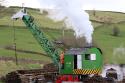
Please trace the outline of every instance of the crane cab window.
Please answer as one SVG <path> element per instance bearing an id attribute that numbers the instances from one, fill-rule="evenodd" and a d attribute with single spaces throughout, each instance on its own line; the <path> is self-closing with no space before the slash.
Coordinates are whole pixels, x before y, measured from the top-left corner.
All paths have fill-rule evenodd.
<path id="1" fill-rule="evenodd" d="M 96 60 L 96 54 L 85 54 L 85 60 Z"/>

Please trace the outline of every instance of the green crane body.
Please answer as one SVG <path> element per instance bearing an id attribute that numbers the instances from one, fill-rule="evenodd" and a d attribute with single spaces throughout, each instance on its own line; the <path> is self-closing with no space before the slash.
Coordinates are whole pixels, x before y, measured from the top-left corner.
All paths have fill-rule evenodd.
<path id="1" fill-rule="evenodd" d="M 38 28 L 35 24 L 34 21 L 33 17 L 32 17 L 28 15 L 24 15 L 22 19 L 25 24 L 26 24 L 27 28 L 31 31 L 32 35 L 33 35 L 40 45 L 44 50 L 53 60 L 55 65 L 58 66 L 59 66 L 59 54 L 57 50 L 56 50 L 54 46 L 46 37 L 47 36 L 44 36 L 43 32 L 40 30 Z"/>

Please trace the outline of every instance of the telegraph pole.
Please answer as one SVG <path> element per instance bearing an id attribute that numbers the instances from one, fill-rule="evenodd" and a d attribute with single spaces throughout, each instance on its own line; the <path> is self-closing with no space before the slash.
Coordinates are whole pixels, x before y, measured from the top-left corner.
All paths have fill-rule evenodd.
<path id="1" fill-rule="evenodd" d="M 13 37 L 14 47 L 15 55 L 15 59 L 16 65 L 18 65 L 18 61 L 17 52 L 16 41 L 16 37 L 14 24 L 14 19 L 13 22 Z"/>

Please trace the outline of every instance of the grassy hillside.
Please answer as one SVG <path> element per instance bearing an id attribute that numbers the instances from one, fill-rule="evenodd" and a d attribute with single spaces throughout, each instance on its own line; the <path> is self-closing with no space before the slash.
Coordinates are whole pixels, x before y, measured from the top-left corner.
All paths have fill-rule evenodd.
<path id="1" fill-rule="evenodd" d="M 0 20 L 0 48 L 1 52 L 0 50 L 0 56 L 4 56 L 5 57 L 9 56 L 14 57 L 14 51 L 10 50 L 7 50 L 4 48 L 8 46 L 13 47 L 13 36 L 14 38 L 13 33 L 14 35 L 13 30 L 13 20 L 11 18 L 12 15 L 7 15 L 3 16 Z M 24 23 L 20 20 L 16 20 L 18 21 L 14 21 L 14 27 L 16 30 L 16 39 L 17 49 L 23 50 L 27 50 L 31 51 L 40 52 L 41 54 L 41 52 L 45 53 L 41 49 L 40 45 L 38 45 L 36 41 L 31 34 L 29 30 L 25 27 Z M 56 38 L 60 36 L 61 36 L 61 30 L 56 30 L 56 28 L 60 28 L 62 26 L 61 23 L 61 22 L 56 23 L 46 17 L 44 16 L 46 15 L 42 15 L 38 10 L 28 9 L 28 11 L 35 19 L 36 24 L 40 26 L 41 25 L 44 30 L 43 30 L 47 36 L 48 38 L 52 39 L 53 34 L 54 35 L 58 35 L 57 34 L 59 35 L 54 38 Z M 46 57 L 38 55 L 32 54 L 31 55 L 26 53 L 18 53 L 19 56 L 17 57 L 22 58 L 29 58 L 37 60 L 42 60 L 42 59 L 46 61 L 46 62 L 50 60 L 49 57 L 47 60 Z M 20 9 L 18 8 L 10 8 L 8 9 L 14 11 L 12 12 L 16 12 Z M 53 28 L 55 29 L 52 30 L 46 29 L 46 27 Z M 42 23 L 39 23 L 40 22 Z M 24 33 L 26 34 L 23 34 Z"/>
<path id="2" fill-rule="evenodd" d="M 101 26 L 101 28 L 96 29 L 93 36 L 95 41 L 100 48 L 102 49 L 104 57 L 104 63 L 125 63 L 125 51 L 124 53 L 125 49 L 125 41 L 124 43 L 125 39 L 125 30 L 124 26 L 125 28 L 125 23 L 121 23 L 123 24 L 117 24 L 117 28 L 118 26 L 120 30 L 121 31 L 119 36 L 118 37 L 112 36 L 112 30 L 114 26 L 112 25 L 114 24 L 109 25 L 105 25 Z M 120 48 L 124 50 L 122 51 L 116 51 Z M 115 53 L 117 54 L 114 54 Z"/>
<path id="3" fill-rule="evenodd" d="M 95 11 L 95 16 L 93 15 L 93 11 L 88 11 L 89 15 L 90 15 L 90 19 L 93 23 L 95 25 L 94 27 L 95 29 L 93 37 L 94 40 L 97 45 L 98 46 L 102 49 L 104 57 L 104 63 L 117 63 L 115 64 L 119 63 L 117 64 L 121 63 L 125 63 L 125 52 L 122 52 L 125 51 L 125 27 L 124 29 L 125 25 L 125 14 L 123 13 L 117 12 L 113 12 L 99 11 Z M 120 32 L 119 36 L 116 36 L 118 37 L 112 35 L 113 33 L 113 28 L 116 27 L 120 30 Z M 118 51 L 120 47 L 122 49 L 124 50 L 122 51 Z"/>
<path id="4" fill-rule="evenodd" d="M 125 23 L 125 14 L 121 13 L 110 12 L 106 12 L 96 11 L 95 15 L 93 15 L 93 11 L 86 11 L 88 12 L 90 16 L 90 20 L 91 20 L 93 25 L 95 29 L 93 36 L 94 43 L 103 50 L 104 63 L 125 63 L 124 57 L 125 59 L 125 54 L 120 54 L 119 52 L 115 55 L 113 54 L 118 47 L 119 49 L 121 45 L 124 50 L 125 46 L 125 27 L 124 29 Z M 21 20 L 17 20 L 19 21 L 14 21 L 14 25 L 16 32 L 16 45 L 18 50 L 26 51 L 35 52 L 35 54 L 31 53 L 21 52 L 17 52 L 17 55 L 18 59 L 24 59 L 28 60 L 39 61 L 37 60 L 43 61 L 44 64 L 52 61 L 51 60 L 51 59 L 44 54 L 46 54 L 31 34 L 30 32 L 25 26 Z M 4 57 L 15 58 L 14 51 L 15 50 L 11 50 L 7 49 L 8 47 L 13 48 L 14 43 L 13 40 L 13 20 L 11 19 L 12 13 L 16 12 L 21 8 L 12 8 L 12 7 L 7 9 L 9 14 L 7 14 L 0 16 L 0 57 Z M 31 14 L 35 19 L 36 24 L 40 27 L 48 38 L 53 41 L 55 39 L 62 37 L 62 32 L 63 22 L 54 22 L 50 19 L 45 16 L 45 14 L 42 14 L 38 11 L 40 10 L 28 9 L 29 14 Z M 24 68 L 22 69 L 35 67 L 37 68 L 41 66 L 37 64 L 35 65 L 33 64 L 29 64 L 25 67 L 24 67 L 21 62 L 15 69 L 17 69 Z M 118 37 L 112 36 L 112 30 L 114 26 L 117 26 L 120 30 L 120 34 Z M 68 31 L 65 31 L 65 36 L 69 35 L 73 35 L 73 33 L 74 32 L 66 30 Z M 5 67 L 8 63 L 8 62 L 6 63 L 5 61 Z M 12 68 L 16 66 L 14 65 L 12 65 Z M 0 65 L 0 66 L 2 69 L 2 65 Z M 38 53 L 42 53 L 41 55 Z M 2 12 L 3 13 L 7 11 Z M 12 62 L 13 64 L 15 63 L 13 62 Z M 7 71 L 8 72 L 11 70 Z"/>
<path id="5" fill-rule="evenodd" d="M 53 29 L 58 28 L 62 27 L 62 22 L 54 22 L 43 14 L 40 13 L 38 9 L 30 9 L 28 8 L 27 10 L 29 15 L 32 15 L 35 19 L 37 24 L 42 25 L 42 27 L 46 27 L 55 28 Z M 13 7 L 15 8 L 12 7 L 10 8 L 9 8 L 2 12 L 4 14 L 1 14 L 2 17 L 0 19 L 1 23 L 0 21 L 0 25 L 7 25 L 11 26 L 12 24 L 12 19 L 9 18 L 15 13 L 17 12 L 22 8 Z M 16 21 L 15 23 L 15 26 L 25 26 L 22 21 L 18 20 L 20 21 Z M 4 12 L 9 12 L 5 14 L 4 13 Z"/>

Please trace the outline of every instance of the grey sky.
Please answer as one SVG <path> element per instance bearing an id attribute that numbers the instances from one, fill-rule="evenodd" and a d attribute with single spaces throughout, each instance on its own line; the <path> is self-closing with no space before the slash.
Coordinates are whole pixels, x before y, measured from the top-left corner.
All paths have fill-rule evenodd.
<path id="1" fill-rule="evenodd" d="M 125 0 L 83 0 L 83 9 L 88 10 L 93 10 L 91 9 L 99 10 L 108 11 L 112 11 L 125 12 Z M 51 8 L 51 5 L 49 5 L 49 7 L 41 2 L 43 1 L 41 0 L 6 0 L 4 4 L 4 5 L 15 6 L 22 6 L 22 2 L 23 4 L 24 2 L 26 7 L 38 8 L 42 7 L 43 8 Z M 52 2 L 49 3 L 49 0 L 48 1 L 48 4 L 52 4 L 50 3 Z M 53 0 L 50 0 L 51 2 Z M 44 1 L 46 0 L 42 0 Z"/>

